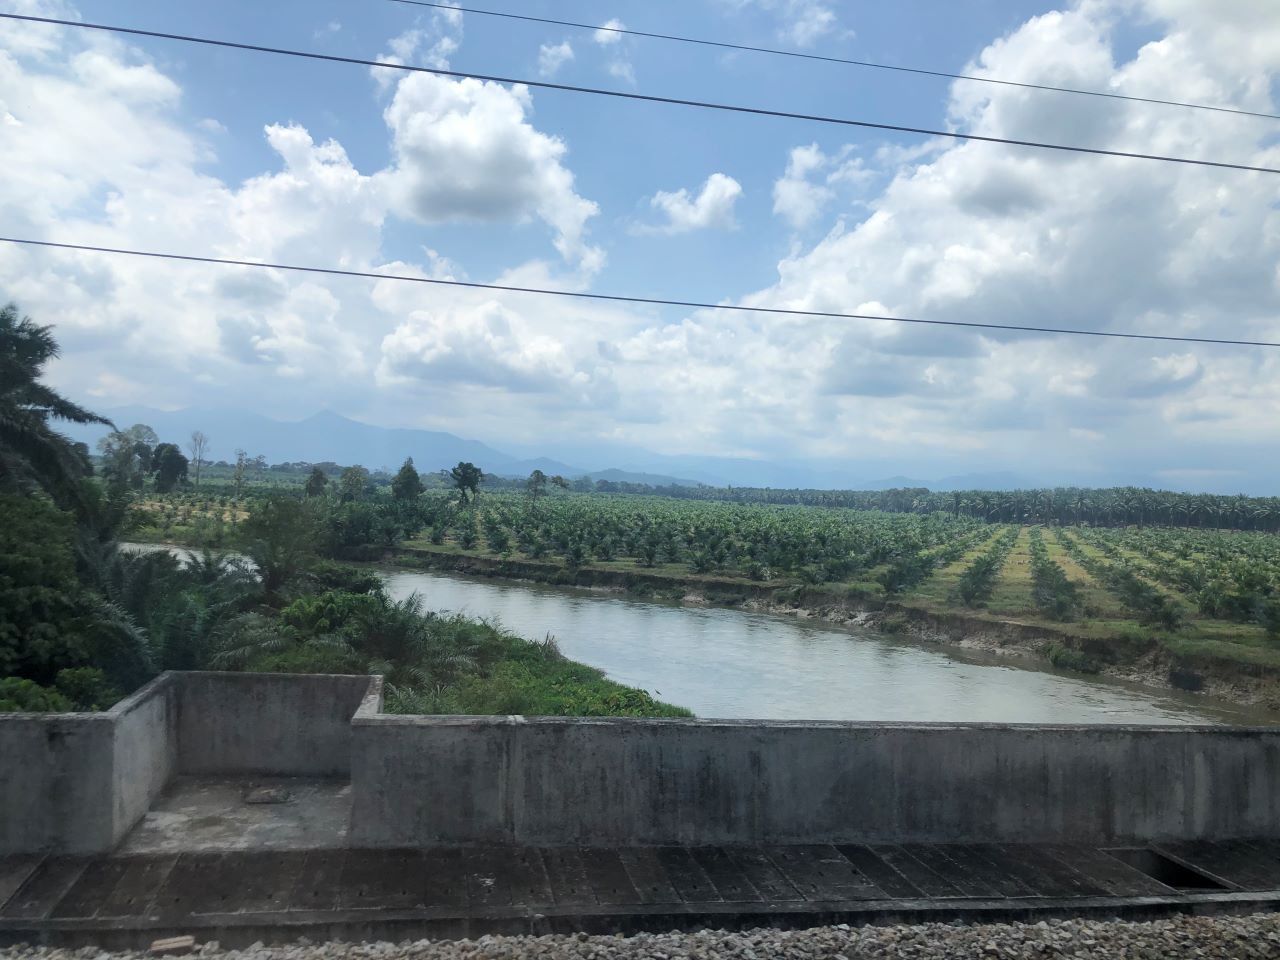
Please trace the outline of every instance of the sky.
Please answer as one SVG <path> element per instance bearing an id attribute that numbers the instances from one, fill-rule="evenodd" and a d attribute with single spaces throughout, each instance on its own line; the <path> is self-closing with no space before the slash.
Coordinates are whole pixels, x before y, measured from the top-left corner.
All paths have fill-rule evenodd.
<path id="1" fill-rule="evenodd" d="M 9 22 L 0 25 L 0 221 L 7 236 L 427 277 L 792 309 L 1280 341 L 1280 176 L 1047 151 L 711 111 Z M 867 321 L 634 306 L 242 268 L 167 263 L 0 245 L 0 296 L 55 330 L 64 350 L 50 377 L 68 395 L 93 407 L 237 409 L 297 420 L 326 409 L 376 425 L 447 430 L 516 453 L 599 463 L 642 449 L 673 457 L 724 457 L 918 477 L 1006 471 L 1041 482 L 1126 483 L 1273 495 L 1280 458 L 1280 350 L 951 330 Z M 177 4 L 148 0 L 0 0 L 0 10 L 200 35 L 391 62 L 1026 139 L 1280 167 L 1280 121 L 904 74 L 421 8 L 388 0 L 288 0 Z M 788 0 L 524 0 L 485 0 L 494 9 L 1014 80 L 1277 112 L 1280 27 L 1273 0 L 1080 0 L 1076 3 Z"/>

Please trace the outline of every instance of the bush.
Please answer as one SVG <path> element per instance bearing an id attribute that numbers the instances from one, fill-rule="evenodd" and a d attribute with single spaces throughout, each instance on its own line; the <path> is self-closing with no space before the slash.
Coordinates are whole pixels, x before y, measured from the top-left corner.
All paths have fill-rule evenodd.
<path id="1" fill-rule="evenodd" d="M 87 667 L 62 669 L 55 678 L 55 688 L 71 705 L 75 711 L 99 711 L 108 709 L 122 697 L 120 691 L 110 683 L 101 669 Z"/>
<path id="2" fill-rule="evenodd" d="M 1051 642 L 1045 650 L 1047 658 L 1055 667 L 1073 670 L 1079 672 L 1093 674 L 1100 672 L 1101 666 L 1096 659 L 1081 651 L 1066 646 L 1057 642 Z"/>
<path id="3" fill-rule="evenodd" d="M 56 690 L 42 686 L 30 680 L 16 677 L 8 677 L 0 680 L 0 712 L 70 712 L 73 708 L 71 702 L 62 694 Z"/>

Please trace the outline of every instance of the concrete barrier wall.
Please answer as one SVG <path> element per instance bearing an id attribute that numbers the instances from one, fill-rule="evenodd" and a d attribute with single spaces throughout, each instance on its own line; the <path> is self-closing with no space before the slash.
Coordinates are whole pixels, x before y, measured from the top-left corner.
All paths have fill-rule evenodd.
<path id="1" fill-rule="evenodd" d="M 351 720 L 369 689 L 370 677 L 360 676 L 186 672 L 177 675 L 180 685 L 177 714 L 178 773 L 196 775 L 260 773 L 287 776 L 346 776 L 350 773 Z"/>
<path id="2" fill-rule="evenodd" d="M 60 714 L 40 715 L 0 714 L 0 854 L 33 852 L 50 849 L 76 853 L 105 849 L 112 844 L 112 722 L 104 715 Z"/>
<path id="3" fill-rule="evenodd" d="M 381 690 L 374 677 L 199 673 L 166 673 L 104 713 L 90 714 L 0 714 L 0 855 L 41 851 L 86 854 L 110 851 L 142 817 L 175 774 L 253 774 L 347 776 L 350 768 L 351 718 L 372 687 Z M 369 703 L 376 712 L 381 700 L 376 697 Z"/>
<path id="4" fill-rule="evenodd" d="M 1172 727 L 927 725 L 520 718 L 403 718 L 358 716 L 354 722 L 352 841 L 372 846 L 454 843 L 614 844 L 916 841 L 1143 842 L 1157 839 L 1280 835 L 1280 730 Z"/>
<path id="5" fill-rule="evenodd" d="M 113 722 L 112 767 L 112 819 L 113 843 L 121 839 L 143 816 L 168 783 L 178 764 L 178 743 L 176 718 L 179 693 L 178 674 L 165 673 L 110 710 L 108 716 Z"/>

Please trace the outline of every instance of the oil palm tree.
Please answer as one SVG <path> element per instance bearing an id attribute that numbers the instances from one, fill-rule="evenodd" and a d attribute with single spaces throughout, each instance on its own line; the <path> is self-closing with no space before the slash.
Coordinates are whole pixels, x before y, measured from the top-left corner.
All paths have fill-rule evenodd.
<path id="1" fill-rule="evenodd" d="M 61 501 L 78 500 L 76 493 L 79 479 L 87 472 L 88 462 L 85 453 L 51 426 L 51 421 L 61 420 L 81 424 L 97 423 L 110 425 L 110 421 L 71 402 L 40 381 L 45 364 L 58 356 L 58 347 L 49 327 L 36 324 L 28 317 L 20 317 L 16 305 L 8 304 L 0 310 L 0 488 L 27 490 L 41 488 Z"/>

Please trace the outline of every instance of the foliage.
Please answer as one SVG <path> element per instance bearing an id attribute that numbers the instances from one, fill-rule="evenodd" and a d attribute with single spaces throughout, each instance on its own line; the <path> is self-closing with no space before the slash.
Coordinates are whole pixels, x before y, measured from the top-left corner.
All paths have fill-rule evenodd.
<path id="1" fill-rule="evenodd" d="M 51 421 L 60 420 L 82 424 L 98 423 L 111 425 L 109 421 L 69 401 L 40 381 L 44 366 L 59 355 L 50 327 L 35 324 L 29 317 L 20 318 L 15 304 L 0 308 L 0 492 L 43 490 L 65 506 L 80 503 L 80 480 L 89 472 L 86 451 L 53 429 Z"/>
<path id="2" fill-rule="evenodd" d="M 0 494 L 0 674 L 17 674 L 50 681 L 59 667 L 81 662 L 86 653 L 85 640 L 78 627 L 80 611 L 80 586 L 75 574 L 72 517 L 43 498 Z"/>
<path id="3" fill-rule="evenodd" d="M 1078 672 L 1095 674 L 1099 672 L 1101 668 L 1099 662 L 1093 657 L 1081 651 L 1056 642 L 1048 644 L 1045 653 L 1046 657 L 1054 666 L 1064 669 L 1074 670 Z"/>
<path id="4" fill-rule="evenodd" d="M 323 495 L 328 485 L 328 477 L 322 469 L 318 466 L 313 468 L 311 473 L 308 478 L 304 488 L 305 494 L 308 498 L 318 497 Z"/>
<path id="5" fill-rule="evenodd" d="M 998 536 L 990 547 L 971 562 L 960 577 L 956 590 L 959 600 L 967 606 L 974 607 L 982 604 L 990 597 L 997 578 L 1007 556 L 1019 534 L 1019 528 L 1011 528 Z"/>
<path id="6" fill-rule="evenodd" d="M 391 483 L 392 495 L 394 499 L 402 501 L 415 499 L 423 493 L 425 488 L 419 475 L 413 465 L 413 460 L 410 456 L 405 461 Z"/>
<path id="7" fill-rule="evenodd" d="M 257 502 L 244 525 L 245 550 L 259 570 L 264 591 L 270 596 L 275 596 L 287 582 L 303 573 L 314 557 L 320 534 L 316 516 L 307 503 L 287 495 L 275 495 Z"/>
<path id="8" fill-rule="evenodd" d="M 1036 607 L 1049 618 L 1056 621 L 1068 621 L 1078 617 L 1082 603 L 1077 585 L 1068 578 L 1061 567 L 1051 559 L 1039 528 L 1033 528 L 1030 534 L 1030 549 L 1033 580 L 1032 598 Z"/>
<path id="9" fill-rule="evenodd" d="M 343 470 L 339 479 L 339 500 L 345 504 L 363 499 L 369 494 L 371 487 L 371 478 L 368 470 L 361 466 L 351 466 Z"/>
<path id="10" fill-rule="evenodd" d="M 73 708 L 71 702 L 62 694 L 56 690 L 42 686 L 28 679 L 17 677 L 0 678 L 0 712 L 70 712 Z"/>
<path id="11" fill-rule="evenodd" d="M 485 477 L 482 471 L 471 462 L 460 462 L 448 472 L 448 477 L 458 492 L 463 503 L 478 496 L 479 488 Z"/>
<path id="12" fill-rule="evenodd" d="M 63 668 L 56 676 L 54 685 L 58 693 L 65 697 L 75 711 L 100 711 L 110 708 L 121 696 L 120 691 L 109 681 L 102 670 L 94 667 Z"/>
<path id="13" fill-rule="evenodd" d="M 189 461 L 174 443 L 161 443 L 155 448 L 152 458 L 152 464 L 157 492 L 165 493 L 171 491 L 180 483 L 185 483 L 188 476 Z"/>

